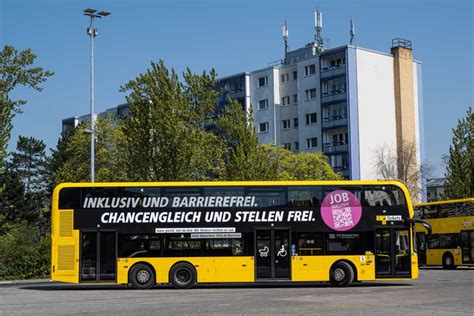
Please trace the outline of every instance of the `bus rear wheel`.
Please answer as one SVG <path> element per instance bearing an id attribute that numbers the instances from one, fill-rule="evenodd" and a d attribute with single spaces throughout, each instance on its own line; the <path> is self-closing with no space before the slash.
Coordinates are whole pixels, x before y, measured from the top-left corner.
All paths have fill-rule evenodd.
<path id="1" fill-rule="evenodd" d="M 170 272 L 170 282 L 175 288 L 182 289 L 186 289 L 191 287 L 195 284 L 197 279 L 196 272 L 193 266 L 188 263 L 182 262 L 174 265 Z"/>
<path id="2" fill-rule="evenodd" d="M 139 289 L 149 289 L 155 285 L 155 274 L 153 270 L 149 266 L 145 264 L 135 264 L 130 271 L 130 282 L 134 288 Z"/>
<path id="3" fill-rule="evenodd" d="M 447 252 L 443 256 L 442 262 L 443 264 L 443 268 L 448 269 L 454 269 L 456 268 L 452 254 Z"/>
<path id="4" fill-rule="evenodd" d="M 353 269 L 350 264 L 342 261 L 333 265 L 330 272 L 330 283 L 334 286 L 342 287 L 346 287 L 348 286 L 353 282 L 354 278 L 354 273 Z"/>

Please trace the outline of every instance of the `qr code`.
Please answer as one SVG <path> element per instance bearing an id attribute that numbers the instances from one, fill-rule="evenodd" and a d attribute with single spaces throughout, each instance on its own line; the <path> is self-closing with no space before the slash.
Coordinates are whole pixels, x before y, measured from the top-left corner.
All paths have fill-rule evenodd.
<path id="1" fill-rule="evenodd" d="M 347 227 L 353 225 L 352 214 L 351 210 L 348 206 L 344 208 L 336 208 L 332 210 L 334 224 L 335 228 Z"/>

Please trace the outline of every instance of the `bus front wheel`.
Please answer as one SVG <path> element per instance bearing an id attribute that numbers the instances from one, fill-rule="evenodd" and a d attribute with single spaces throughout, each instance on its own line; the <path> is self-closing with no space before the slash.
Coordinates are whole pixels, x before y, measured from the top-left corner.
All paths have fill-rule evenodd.
<path id="1" fill-rule="evenodd" d="M 342 261 L 333 265 L 330 272 L 330 283 L 335 286 L 341 287 L 345 287 L 350 285 L 353 281 L 354 279 L 354 273 L 353 269 L 350 264 Z"/>
<path id="2" fill-rule="evenodd" d="M 138 264 L 134 265 L 130 271 L 130 282 L 134 288 L 139 289 L 149 289 L 155 285 L 155 273 L 147 264 Z"/>
<path id="3" fill-rule="evenodd" d="M 452 254 L 447 252 L 443 256 L 443 268 L 448 269 L 454 269 L 456 268 Z"/>
<path id="4" fill-rule="evenodd" d="M 195 284 L 197 279 L 196 272 L 194 268 L 191 264 L 185 262 L 181 262 L 174 265 L 170 272 L 170 282 L 175 288 L 182 289 L 186 289 L 191 287 Z"/>

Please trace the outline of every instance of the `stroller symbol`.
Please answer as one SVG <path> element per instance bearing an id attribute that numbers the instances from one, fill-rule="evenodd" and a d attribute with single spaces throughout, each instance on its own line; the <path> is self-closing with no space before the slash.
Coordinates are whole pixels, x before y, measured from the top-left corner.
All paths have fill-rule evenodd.
<path id="1" fill-rule="evenodd" d="M 269 248 L 266 246 L 262 249 L 257 250 L 259 251 L 260 257 L 267 257 L 269 252 Z"/>
<path id="2" fill-rule="evenodd" d="M 277 256 L 284 257 L 286 257 L 287 253 L 286 248 L 285 250 L 285 245 L 282 245 L 280 250 L 278 251 Z"/>

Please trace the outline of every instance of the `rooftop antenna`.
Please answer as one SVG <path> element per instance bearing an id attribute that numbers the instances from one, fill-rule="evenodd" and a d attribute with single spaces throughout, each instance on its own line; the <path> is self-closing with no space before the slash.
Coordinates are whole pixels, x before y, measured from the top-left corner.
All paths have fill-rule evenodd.
<path id="1" fill-rule="evenodd" d="M 314 13 L 315 31 L 316 29 L 315 41 L 317 52 L 320 53 L 323 49 L 324 42 L 322 36 L 321 37 L 322 27 L 322 12 L 317 11 Z"/>
<path id="2" fill-rule="evenodd" d="M 355 34 L 355 30 L 353 21 L 351 18 L 350 23 L 350 45 L 353 45 L 353 42 Z"/>
<path id="3" fill-rule="evenodd" d="M 283 27 L 282 28 L 282 37 L 284 41 L 285 47 L 285 56 L 284 60 L 286 64 L 286 58 L 288 51 L 289 48 L 288 43 L 288 29 L 286 19 L 285 17 L 285 23 Z"/>

